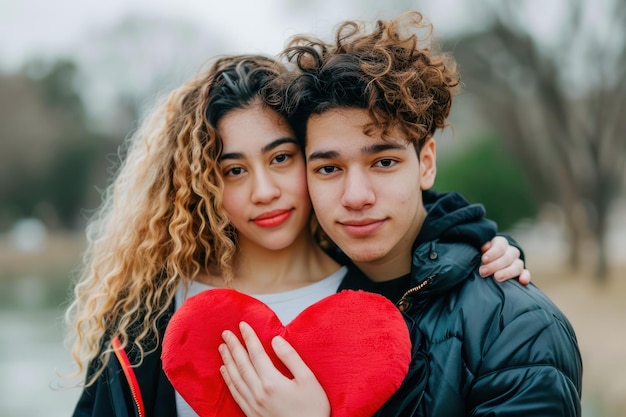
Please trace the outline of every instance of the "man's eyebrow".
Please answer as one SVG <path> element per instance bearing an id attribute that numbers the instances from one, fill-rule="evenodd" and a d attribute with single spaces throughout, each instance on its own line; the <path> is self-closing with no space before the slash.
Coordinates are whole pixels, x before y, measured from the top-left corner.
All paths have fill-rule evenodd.
<path id="1" fill-rule="evenodd" d="M 307 157 L 307 161 L 310 162 L 315 160 L 330 159 L 335 159 L 339 157 L 339 153 L 336 151 L 317 151 L 312 153 Z"/>
<path id="2" fill-rule="evenodd" d="M 297 141 L 295 139 L 287 137 L 282 137 L 284 138 L 279 138 L 265 145 L 261 148 L 262 153 L 266 153 L 285 143 L 292 143 L 298 145 Z M 241 152 L 233 152 L 229 153 L 222 154 L 219 158 L 219 163 L 225 160 L 240 159 L 245 159 L 245 154 Z"/>
<path id="3" fill-rule="evenodd" d="M 361 152 L 366 155 L 370 155 L 390 150 L 406 150 L 406 145 L 395 143 L 384 142 L 386 143 L 379 143 L 366 147 L 362 148 Z"/>
<path id="4" fill-rule="evenodd" d="M 382 152 L 389 150 L 405 150 L 406 146 L 401 144 L 391 143 L 378 143 L 373 145 L 361 148 L 361 153 L 365 155 L 370 155 Z M 316 151 L 312 153 L 307 157 L 307 161 L 310 162 L 315 160 L 330 159 L 335 159 L 339 158 L 339 152 L 332 150 L 327 151 Z"/>

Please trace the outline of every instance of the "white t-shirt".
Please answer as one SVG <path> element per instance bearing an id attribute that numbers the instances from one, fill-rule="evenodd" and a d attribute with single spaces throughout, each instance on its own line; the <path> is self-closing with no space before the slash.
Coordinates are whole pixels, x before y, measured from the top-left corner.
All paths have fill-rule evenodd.
<path id="1" fill-rule="evenodd" d="M 331 275 L 313 284 L 292 290 L 278 293 L 250 295 L 266 304 L 273 310 L 284 325 L 289 323 L 301 312 L 308 307 L 326 297 L 336 293 L 343 278 L 348 270 L 345 265 Z M 175 308 L 177 309 L 181 306 L 185 299 L 195 295 L 203 291 L 213 289 L 214 287 L 194 281 L 190 286 L 186 294 L 184 286 L 180 287 L 175 296 Z M 178 417 L 199 417 L 180 395 L 176 391 L 176 405 Z"/>

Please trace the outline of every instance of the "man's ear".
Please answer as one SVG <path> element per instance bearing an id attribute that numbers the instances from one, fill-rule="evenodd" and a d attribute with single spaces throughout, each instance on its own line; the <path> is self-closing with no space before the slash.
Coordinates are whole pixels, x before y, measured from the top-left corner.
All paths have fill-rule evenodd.
<path id="1" fill-rule="evenodd" d="M 422 146 L 419 156 L 420 172 L 420 186 L 421 190 L 425 190 L 429 189 L 434 185 L 436 174 L 436 145 L 434 139 L 431 137 L 427 137 L 425 142 Z"/>

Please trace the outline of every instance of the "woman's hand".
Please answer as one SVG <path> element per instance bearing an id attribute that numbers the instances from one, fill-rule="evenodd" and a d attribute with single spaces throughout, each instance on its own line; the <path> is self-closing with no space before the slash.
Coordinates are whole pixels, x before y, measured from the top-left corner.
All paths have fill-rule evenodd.
<path id="1" fill-rule="evenodd" d="M 224 365 L 219 369 L 234 399 L 248 417 L 290 417 L 294 416 L 305 417 L 330 417 L 330 405 L 325 392 L 312 372 L 289 343 L 278 335 L 271 342 L 274 351 L 295 378 L 291 379 L 282 374 L 274 365 L 264 349 L 254 330 L 247 323 L 241 322 L 240 329 L 245 347 L 232 332 L 226 331 L 222 334 L 225 343 L 220 345 L 219 349 Z"/>
<path id="2" fill-rule="evenodd" d="M 481 259 L 483 264 L 479 270 L 481 276 L 486 277 L 493 275 L 494 279 L 500 282 L 517 277 L 521 284 L 526 285 L 531 281 L 531 275 L 529 270 L 524 268 L 524 263 L 520 257 L 521 253 L 519 249 L 509 244 L 508 240 L 502 236 L 496 236 L 481 248 L 483 254 Z"/>

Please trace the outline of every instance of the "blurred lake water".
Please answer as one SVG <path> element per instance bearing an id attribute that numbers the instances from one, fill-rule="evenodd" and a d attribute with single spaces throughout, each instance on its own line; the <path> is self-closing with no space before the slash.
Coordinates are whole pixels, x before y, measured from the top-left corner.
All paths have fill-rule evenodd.
<path id="1" fill-rule="evenodd" d="M 67 373 L 71 370 L 69 353 L 64 349 L 62 341 L 62 323 L 61 314 L 57 309 L 17 310 L 0 311 L 0 374 L 4 377 L 0 378 L 0 416 L 5 417 L 43 416 L 52 417 L 70 416 L 80 393 L 79 388 L 61 389 L 69 383 L 57 375 L 56 371 Z"/>
<path id="2" fill-rule="evenodd" d="M 0 236 L 0 375 L 0 417 L 66 417 L 71 415 L 80 393 L 80 388 L 65 388 L 78 381 L 63 379 L 57 372 L 67 375 L 73 370 L 70 353 L 63 345 L 63 315 L 69 289 L 71 272 L 79 263 L 84 244 L 83 234 L 50 234 L 41 223 L 33 219 L 26 219 L 17 223 L 11 232 Z"/>

